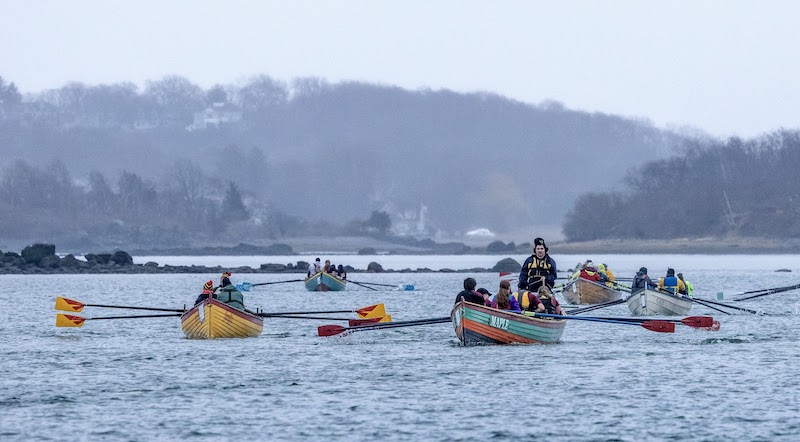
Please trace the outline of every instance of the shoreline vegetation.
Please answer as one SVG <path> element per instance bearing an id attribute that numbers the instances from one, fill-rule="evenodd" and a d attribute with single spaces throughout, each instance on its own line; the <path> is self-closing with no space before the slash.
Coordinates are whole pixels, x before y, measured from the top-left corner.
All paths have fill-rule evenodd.
<path id="1" fill-rule="evenodd" d="M 177 248 L 158 250 L 133 250 L 136 256 L 269 256 L 286 256 L 324 253 L 341 254 L 378 255 L 364 270 L 346 266 L 348 273 L 372 272 L 401 273 L 457 273 L 507 271 L 518 272 L 521 264 L 507 255 L 530 254 L 532 249 L 529 243 L 518 244 L 495 241 L 484 247 L 455 243 L 436 244 L 428 249 L 370 241 L 361 241 L 371 246 L 357 248 L 358 238 L 337 242 L 325 241 L 315 242 L 307 239 L 290 242 L 294 245 L 280 243 L 267 246 L 244 244 L 227 247 Z M 305 273 L 309 262 L 300 259 L 292 263 L 263 263 L 260 267 L 184 266 L 161 265 L 153 261 L 135 265 L 129 252 L 118 250 L 112 253 L 85 254 L 81 260 L 71 253 L 61 257 L 55 253 L 56 247 L 51 244 L 34 244 L 24 248 L 21 253 L 0 251 L 0 274 L 31 274 L 114 273 L 130 274 L 143 273 L 216 273 L 226 270 L 238 273 Z M 733 238 L 689 238 L 660 241 L 650 240 L 602 240 L 579 242 L 554 242 L 549 245 L 551 254 L 789 254 L 796 254 L 800 248 L 800 239 Z M 383 269 L 379 262 L 379 255 L 454 255 L 474 254 L 497 255 L 498 261 L 493 268 L 444 269 L 434 270 L 425 268 Z M 316 244 L 315 251 L 308 247 Z"/>

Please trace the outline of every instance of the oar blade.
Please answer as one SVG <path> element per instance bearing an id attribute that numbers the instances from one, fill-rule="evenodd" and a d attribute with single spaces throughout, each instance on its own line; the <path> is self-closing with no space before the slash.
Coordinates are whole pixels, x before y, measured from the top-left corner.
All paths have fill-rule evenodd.
<path id="1" fill-rule="evenodd" d="M 704 328 L 711 327 L 714 321 L 713 317 L 707 316 L 692 316 L 681 319 L 680 322 L 690 327 L 697 328 Z"/>
<path id="2" fill-rule="evenodd" d="M 708 327 L 702 328 L 702 330 L 713 331 L 719 331 L 720 327 L 720 322 L 716 320 L 713 320 L 712 325 Z"/>
<path id="3" fill-rule="evenodd" d="M 655 332 L 666 333 L 674 333 L 675 329 L 675 324 L 671 322 L 665 321 L 653 320 L 651 321 L 645 321 L 640 325 L 647 329 Z"/>
<path id="4" fill-rule="evenodd" d="M 85 304 L 74 300 L 62 297 L 56 297 L 55 310 L 67 311 L 72 312 L 81 312 L 85 306 Z"/>
<path id="5" fill-rule="evenodd" d="M 86 319 L 86 318 L 78 316 L 63 314 L 57 314 L 56 319 L 56 327 L 82 327 Z"/>
<path id="6" fill-rule="evenodd" d="M 356 312 L 360 318 L 373 318 L 386 316 L 385 305 L 381 303 L 357 309 Z"/>
<path id="7" fill-rule="evenodd" d="M 324 337 L 337 335 L 345 331 L 347 329 L 341 326 L 335 325 L 326 325 L 318 327 L 318 336 Z"/>
<path id="8" fill-rule="evenodd" d="M 412 284 L 402 284 L 398 286 L 400 290 L 405 291 L 411 291 L 415 290 L 415 286 Z"/>

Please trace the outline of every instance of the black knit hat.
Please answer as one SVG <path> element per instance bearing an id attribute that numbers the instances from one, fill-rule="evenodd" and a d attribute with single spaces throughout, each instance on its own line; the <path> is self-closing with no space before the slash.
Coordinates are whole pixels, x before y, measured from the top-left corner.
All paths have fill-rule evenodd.
<path id="1" fill-rule="evenodd" d="M 541 245 L 545 247 L 545 252 L 547 253 L 549 250 L 545 242 L 542 237 L 536 237 L 534 241 L 534 250 L 537 245 Z"/>
<path id="2" fill-rule="evenodd" d="M 641 267 L 639 270 L 639 272 L 644 273 L 642 274 L 647 274 L 647 268 L 645 267 Z"/>

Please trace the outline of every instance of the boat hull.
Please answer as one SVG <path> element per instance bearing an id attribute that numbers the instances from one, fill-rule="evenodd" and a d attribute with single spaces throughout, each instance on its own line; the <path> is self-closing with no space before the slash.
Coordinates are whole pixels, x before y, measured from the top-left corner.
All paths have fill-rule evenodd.
<path id="1" fill-rule="evenodd" d="M 304 280 L 304 285 L 308 291 L 343 291 L 346 287 L 346 281 L 325 272 L 319 272 Z"/>
<path id="2" fill-rule="evenodd" d="M 599 304 L 614 301 L 621 299 L 621 293 L 604 284 L 591 281 L 581 278 L 577 279 L 567 283 L 562 292 L 563 296 L 569 303 L 574 305 L 583 304 Z"/>
<path id="3" fill-rule="evenodd" d="M 470 303 L 462 300 L 451 310 L 451 318 L 457 335 L 462 345 L 488 344 L 537 343 L 555 343 L 559 341 L 566 324 L 566 320 L 560 320 L 536 318 Z"/>
<path id="4" fill-rule="evenodd" d="M 250 337 L 255 337 L 261 335 L 263 328 L 263 318 L 251 314 L 231 307 L 214 299 L 206 299 L 192 308 L 181 316 L 181 327 L 186 337 L 190 339 L 204 339 Z"/>
<path id="5" fill-rule="evenodd" d="M 674 296 L 668 293 L 647 289 L 631 295 L 626 301 L 632 316 L 682 316 L 687 314 L 691 309 L 692 305 L 692 301 L 683 297 Z"/>

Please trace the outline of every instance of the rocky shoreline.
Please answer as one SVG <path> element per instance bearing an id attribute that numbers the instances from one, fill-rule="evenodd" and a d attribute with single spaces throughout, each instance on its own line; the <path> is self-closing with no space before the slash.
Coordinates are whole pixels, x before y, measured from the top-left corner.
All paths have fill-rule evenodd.
<path id="1" fill-rule="evenodd" d="M 61 257 L 55 254 L 55 244 L 34 244 L 23 249 L 21 253 L 0 251 L 0 274 L 162 274 L 185 273 L 191 274 L 231 272 L 236 273 L 247 273 L 306 274 L 309 263 L 304 261 L 285 264 L 266 263 L 257 268 L 246 266 L 233 267 L 211 266 L 183 266 L 161 265 L 155 262 L 148 262 L 144 264 L 134 264 L 132 257 L 128 252 L 120 251 L 109 253 L 87 254 L 84 261 L 71 254 Z M 518 272 L 522 264 L 511 258 L 501 259 L 493 268 L 448 269 L 432 270 L 427 268 L 407 269 L 384 269 L 378 262 L 370 262 L 366 269 L 361 269 L 345 266 L 347 273 L 470 273 L 507 271 Z"/>

